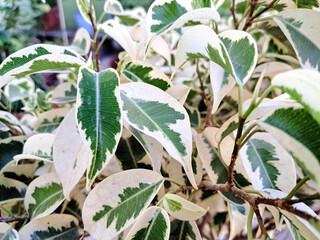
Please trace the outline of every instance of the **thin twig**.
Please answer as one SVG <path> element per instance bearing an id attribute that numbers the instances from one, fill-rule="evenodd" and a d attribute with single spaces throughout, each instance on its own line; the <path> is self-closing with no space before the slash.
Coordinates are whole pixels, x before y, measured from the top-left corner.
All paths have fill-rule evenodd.
<path id="1" fill-rule="evenodd" d="M 196 63 L 196 70 L 200 85 L 201 90 L 200 94 L 203 100 L 208 107 L 209 103 L 209 102 L 205 92 L 204 84 L 202 80 L 201 75 L 199 68 L 199 61 L 197 58 Z"/>
<path id="2" fill-rule="evenodd" d="M 0 222 L 4 222 L 8 223 L 17 221 L 22 222 L 30 218 L 28 217 L 30 216 L 21 216 L 17 217 L 0 217 Z"/>
<path id="3" fill-rule="evenodd" d="M 93 18 L 93 13 L 92 0 L 90 0 L 90 8 L 88 14 L 93 30 L 94 39 L 93 44 L 95 58 L 96 66 L 96 71 L 99 72 L 99 52 L 95 50 L 97 50 L 97 40 L 98 42 L 97 35 L 98 35 L 97 28 L 95 22 Z"/>
<path id="4" fill-rule="evenodd" d="M 258 205 L 254 206 L 254 211 L 257 218 L 258 223 L 261 230 L 261 239 L 267 239 L 267 232 L 265 227 L 264 224 L 262 217 L 259 210 L 258 206 L 256 206 Z"/>
<path id="5" fill-rule="evenodd" d="M 233 18 L 233 21 L 235 29 L 238 29 L 239 25 L 239 23 L 237 21 L 235 13 L 235 0 L 233 0 L 232 3 L 232 5 L 230 9 L 231 14 Z"/>

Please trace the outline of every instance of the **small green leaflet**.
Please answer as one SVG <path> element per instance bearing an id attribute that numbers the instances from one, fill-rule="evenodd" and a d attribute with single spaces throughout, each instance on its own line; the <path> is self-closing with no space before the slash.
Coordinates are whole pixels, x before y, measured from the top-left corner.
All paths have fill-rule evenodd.
<path id="1" fill-rule="evenodd" d="M 92 15 L 92 19 L 94 23 L 96 20 L 95 10 L 93 4 L 92 5 L 92 9 L 91 9 L 90 8 L 90 0 L 78 0 L 76 1 L 78 9 L 84 20 L 91 25 L 92 24 L 91 21 L 89 14 L 88 14 L 90 10 L 91 10 Z"/>
<path id="2" fill-rule="evenodd" d="M 136 223 L 135 223 L 126 237 L 125 240 L 165 240 L 169 239 L 170 229 L 170 222 L 169 217 L 167 213 L 164 209 L 158 207 L 152 206 L 145 211 L 139 218 Z"/>
<path id="3" fill-rule="evenodd" d="M 19 181 L 1 176 L 0 177 L 0 193 L 1 191 L 0 199 L 0 203 L 2 203 L 14 200 L 23 199 L 25 195 L 27 187 L 27 185 Z"/>
<path id="4" fill-rule="evenodd" d="M 8 224 L 3 222 L 0 222 L 0 239 L 3 240 L 20 240 L 18 232 L 14 229 Z"/>
<path id="5" fill-rule="evenodd" d="M 319 104 L 320 88 L 320 73 L 315 71 L 309 70 L 302 70 L 294 70 L 283 73 L 276 76 L 272 81 L 272 85 L 277 87 L 286 92 L 294 99 L 303 105 L 306 110 L 311 114 L 316 121 L 320 124 L 320 108 Z"/>
<path id="6" fill-rule="evenodd" d="M 182 221 L 175 219 L 177 220 L 172 221 L 171 223 L 170 238 L 168 239 L 173 240 L 201 240 L 202 238 L 200 234 L 199 230 L 195 221 Z"/>
<path id="7" fill-rule="evenodd" d="M 78 125 L 78 129 L 81 137 L 85 144 L 91 149 L 92 159 L 89 163 L 87 174 L 87 187 L 89 188 L 98 174 L 107 164 L 113 156 L 121 136 L 122 128 L 122 114 L 120 108 L 120 103 L 119 78 L 117 72 L 111 68 L 104 71 L 97 73 L 87 67 L 83 67 L 79 69 L 78 91 L 76 109 L 76 114 Z"/>
<path id="8" fill-rule="evenodd" d="M 125 65 L 125 66 L 121 72 L 125 77 L 131 81 L 136 82 L 144 82 L 155 86 L 163 90 L 167 90 L 171 85 L 169 78 L 157 68 L 157 67 L 150 64 L 146 64 L 141 62 L 129 62 L 129 63 Z"/>
<path id="9" fill-rule="evenodd" d="M 296 3 L 298 8 L 305 8 L 309 9 L 318 8 L 320 7 L 320 3 L 319 0 L 294 0 Z"/>
<path id="10" fill-rule="evenodd" d="M 320 188 L 320 178 L 319 174 L 320 168 L 320 126 L 307 111 L 301 108 L 283 108 L 274 111 L 267 117 L 259 122 L 260 126 L 272 134 L 274 138 L 280 142 L 282 146 L 286 148 L 293 157 L 296 162 L 309 177 L 315 182 L 319 190 Z"/>
<path id="11" fill-rule="evenodd" d="M 274 19 L 286 36 L 294 48 L 300 62 L 302 68 L 308 69 L 312 69 L 316 70 L 320 72 L 320 58 L 318 57 L 320 54 L 320 43 L 319 45 L 320 32 L 318 31 L 320 22 L 320 12 L 314 10 L 304 9 L 296 9 L 284 11 L 275 16 Z"/>
<path id="12" fill-rule="evenodd" d="M 292 158 L 282 146 L 268 133 L 256 133 L 240 150 L 241 159 L 246 170 L 255 189 L 256 190 L 267 189 L 265 188 L 280 190 L 287 193 L 291 191 L 296 184 L 296 174 L 294 162 Z"/>
<path id="13" fill-rule="evenodd" d="M 56 173 L 48 173 L 50 174 L 43 175 L 37 178 L 29 185 L 26 193 L 25 202 L 25 207 L 28 212 L 29 216 L 33 219 L 38 218 L 49 215 L 51 213 L 63 202 L 64 198 L 62 190 L 62 186 L 60 182 Z"/>
<path id="14" fill-rule="evenodd" d="M 37 219 L 33 219 L 20 230 L 19 233 L 21 239 L 61 239 L 78 240 L 83 232 L 79 226 L 78 219 L 70 215 L 66 214 L 51 214 L 51 215 Z"/>
<path id="15" fill-rule="evenodd" d="M 162 34 L 173 29 L 182 27 L 186 22 L 193 20 L 198 20 L 202 19 L 209 20 L 219 21 L 220 17 L 218 13 L 215 9 L 208 7 L 207 1 L 202 4 L 199 4 L 199 1 L 183 0 L 185 1 L 173 0 L 168 0 L 164 1 L 162 0 L 158 0 L 153 2 L 148 11 L 147 16 L 148 21 L 147 22 L 149 26 L 147 27 L 151 34 L 158 35 Z"/>
<path id="16" fill-rule="evenodd" d="M 19 78 L 36 72 L 45 71 L 63 71 L 60 69 L 73 68 L 78 68 L 85 63 L 84 59 L 77 53 L 73 50 L 58 46 L 43 44 L 37 44 L 20 50 L 9 56 L 6 60 L 1 63 L 0 68 L 0 75 L 1 79 L 0 84 L 0 88 L 1 88 L 10 81 L 16 78 Z"/>
<path id="17" fill-rule="evenodd" d="M 163 177 L 159 174 L 149 170 L 139 169 L 134 169 L 113 174 L 101 182 L 91 191 L 86 199 L 83 208 L 82 215 L 85 230 L 89 232 L 91 236 L 97 239 L 112 239 L 129 226 L 141 215 L 151 202 L 159 190 L 163 182 Z"/>
<path id="18" fill-rule="evenodd" d="M 170 155 L 182 164 L 190 181 L 194 187 L 197 187 L 192 171 L 191 162 L 191 151 L 192 147 L 191 136 L 191 128 L 188 114 L 181 104 L 167 93 L 154 86 L 144 83 L 138 83 L 121 84 L 121 98 L 123 102 L 123 112 L 124 118 L 129 125 L 150 136 L 156 139 L 160 142 Z"/>
<path id="19" fill-rule="evenodd" d="M 166 194 L 163 201 L 163 206 L 166 211 L 172 216 L 177 219 L 185 221 L 194 220 L 195 220 L 203 216 L 206 212 L 206 210 L 199 206 L 175 194 Z"/>

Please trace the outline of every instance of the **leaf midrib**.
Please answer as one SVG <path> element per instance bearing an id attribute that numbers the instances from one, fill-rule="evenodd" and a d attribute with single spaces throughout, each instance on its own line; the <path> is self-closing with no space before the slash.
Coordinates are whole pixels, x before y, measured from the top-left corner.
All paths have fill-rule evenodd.
<path id="1" fill-rule="evenodd" d="M 45 240 L 56 239 L 58 237 L 65 235 L 65 234 L 73 231 L 77 229 L 78 229 L 78 227 L 74 227 L 67 230 L 68 231 L 61 232 L 61 233 L 51 237 L 43 239 Z"/>
<path id="2" fill-rule="evenodd" d="M 157 209 L 152 221 L 151 222 L 149 226 L 149 228 L 144 239 L 147 240 L 149 239 L 149 236 L 152 229 L 154 225 L 159 214 L 161 213 L 161 209 L 159 209 L 161 208 Z"/>

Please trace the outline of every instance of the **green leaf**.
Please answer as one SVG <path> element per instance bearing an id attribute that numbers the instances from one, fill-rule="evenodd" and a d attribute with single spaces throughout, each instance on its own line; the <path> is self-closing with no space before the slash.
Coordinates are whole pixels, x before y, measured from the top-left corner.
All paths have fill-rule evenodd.
<path id="1" fill-rule="evenodd" d="M 240 154 L 246 170 L 255 189 L 255 190 L 268 189 L 266 188 L 280 190 L 287 193 L 291 191 L 296 184 L 296 174 L 294 162 L 292 158 L 282 146 L 268 133 L 257 133 L 240 149 Z"/>
<path id="2" fill-rule="evenodd" d="M 150 84 L 155 86 L 165 91 L 169 88 L 171 84 L 169 78 L 156 67 L 150 64 L 146 64 L 141 62 L 128 62 L 130 63 L 126 64 L 124 68 L 121 72 L 125 77 L 131 81 L 136 82 L 142 82 Z"/>
<path id="3" fill-rule="evenodd" d="M 294 99 L 303 105 L 306 110 L 311 114 L 316 121 L 320 124 L 320 107 L 318 103 L 318 99 L 320 94 L 320 73 L 315 71 L 307 70 L 294 70 L 277 75 L 272 81 L 272 85 L 277 87 L 286 92 Z"/>
<path id="4" fill-rule="evenodd" d="M 1 176 L 0 177 L 0 189 L 1 193 L 0 197 L 0 201 L 1 205 L 2 203 L 10 201 L 24 198 L 26 191 L 27 185 L 19 181 Z"/>
<path id="5" fill-rule="evenodd" d="M 163 209 L 158 207 L 152 206 L 145 211 L 139 218 L 136 223 L 135 223 L 126 237 L 126 240 L 165 240 L 169 239 L 170 229 L 170 222 L 168 214 Z"/>
<path id="6" fill-rule="evenodd" d="M 211 8 L 203 7 L 207 3 L 200 4 L 196 2 L 192 2 L 191 0 L 185 1 L 183 3 L 175 0 L 169 0 L 165 1 L 161 0 L 158 0 L 153 2 L 148 11 L 147 16 L 148 29 L 152 34 L 159 35 L 176 28 L 180 28 L 186 23 L 191 20 L 198 20 L 202 19 L 209 20 L 219 21 L 220 17 L 218 13 L 215 9 Z M 198 9 L 192 9 L 192 7 L 196 8 Z"/>
<path id="7" fill-rule="evenodd" d="M 122 126 L 122 114 L 120 108 L 119 78 L 117 72 L 111 68 L 104 71 L 97 73 L 86 67 L 81 67 L 78 82 L 78 92 L 76 108 L 76 113 L 79 131 L 82 139 L 86 145 L 90 148 L 92 155 L 92 159 L 90 160 L 87 172 L 87 187 L 91 186 L 95 178 L 103 169 L 114 155 L 116 148 L 121 136 Z"/>
<path id="8" fill-rule="evenodd" d="M 80 237 L 84 230 L 80 229 L 78 219 L 70 215 L 66 214 L 54 214 L 37 219 L 33 219 L 20 230 L 19 233 L 21 239 L 63 239 L 76 240 Z"/>
<path id="9" fill-rule="evenodd" d="M 62 186 L 60 182 L 56 173 L 48 173 L 50 174 L 43 175 L 39 177 L 32 181 L 28 187 L 25 198 L 25 206 L 30 218 L 34 219 L 46 216 L 53 212 L 59 205 L 63 202 L 64 198 L 62 190 Z"/>
<path id="10" fill-rule="evenodd" d="M 170 155 L 182 164 L 192 185 L 196 187 L 191 165 L 191 151 L 192 147 L 191 136 L 191 130 L 189 118 L 186 111 L 181 104 L 168 94 L 157 88 L 151 85 L 143 83 L 131 83 L 127 84 L 121 85 L 121 98 L 123 102 L 123 106 L 124 118 L 129 125 L 150 136 L 157 139 L 163 146 Z"/>
<path id="11" fill-rule="evenodd" d="M 185 221 L 194 220 L 195 220 L 203 216 L 206 212 L 206 210 L 199 206 L 175 194 L 166 194 L 163 201 L 163 205 L 165 209 L 169 214 L 177 219 Z"/>
<path id="12" fill-rule="evenodd" d="M 2 140 L 0 140 L 0 153 L 1 151 L 0 158 L 0 170 L 6 166 L 13 158 L 14 156 L 19 154 L 22 153 L 23 149 L 23 139 L 24 141 L 25 137 L 11 137 L 13 138 L 9 138 Z"/>
<path id="13" fill-rule="evenodd" d="M 320 38 L 320 34 L 318 30 L 318 27 L 320 23 L 320 12 L 312 10 L 304 9 L 296 9 L 294 10 L 290 10 L 284 11 L 278 14 L 274 19 L 288 39 L 294 48 L 299 60 L 302 67 L 308 69 L 314 69 L 320 72 L 320 58 L 318 57 L 320 54 L 320 45 L 318 39 Z"/>
<path id="14" fill-rule="evenodd" d="M 89 232 L 91 236 L 97 239 L 108 239 L 112 239 L 129 226 L 138 218 L 149 205 L 159 190 L 163 182 L 163 177 L 157 173 L 149 170 L 139 169 L 134 169 L 113 174 L 98 184 L 89 194 L 83 206 L 83 220 L 85 229 Z"/>
<path id="15" fill-rule="evenodd" d="M 319 8 L 320 6 L 319 0 L 295 0 L 296 3 L 298 8 L 306 8 L 308 9 Z"/>
<path id="16" fill-rule="evenodd" d="M 283 108 L 274 111 L 267 117 L 259 122 L 260 126 L 272 134 L 274 138 L 278 140 L 287 150 L 293 157 L 296 162 L 309 177 L 315 182 L 316 186 L 320 189 L 320 178 L 319 174 L 320 168 L 320 126 L 307 111 L 301 108 Z"/>
<path id="17" fill-rule="evenodd" d="M 92 24 L 90 18 L 89 14 L 88 14 L 90 10 L 90 0 L 78 0 L 76 1 L 78 9 L 84 20 L 91 25 Z M 93 4 L 92 5 L 92 14 L 93 22 L 95 22 L 96 18 L 95 10 Z"/>
<path id="18" fill-rule="evenodd" d="M 168 239 L 173 240 L 183 240 L 181 239 L 188 240 L 201 240 L 202 238 L 200 234 L 199 230 L 196 223 L 193 221 L 185 221 L 175 220 L 171 222 L 170 238 Z"/>
<path id="19" fill-rule="evenodd" d="M 1 88 L 10 81 L 16 78 L 18 78 L 34 73 L 42 71 L 56 71 L 60 72 L 64 69 L 69 68 L 78 68 L 86 63 L 81 56 L 72 50 L 67 48 L 58 46 L 43 44 L 38 44 L 23 49 L 18 51 L 11 55 L 4 61 L 0 64 L 0 75 L 1 79 L 0 84 L 0 88 Z"/>
<path id="20" fill-rule="evenodd" d="M 3 240 L 20 240 L 18 232 L 14 229 L 8 224 L 3 222 L 0 222 L 0 239 Z"/>

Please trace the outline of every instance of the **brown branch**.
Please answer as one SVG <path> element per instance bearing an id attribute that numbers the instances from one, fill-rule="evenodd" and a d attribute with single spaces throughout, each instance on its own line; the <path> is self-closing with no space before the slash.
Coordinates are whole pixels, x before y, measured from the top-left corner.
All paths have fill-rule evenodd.
<path id="1" fill-rule="evenodd" d="M 290 204 L 291 200 L 282 199 L 276 198 L 275 199 L 271 198 L 259 197 L 261 196 L 249 194 L 238 188 L 233 184 L 231 186 L 228 182 L 224 184 L 210 184 L 206 182 L 202 182 L 198 187 L 200 189 L 216 191 L 233 193 L 238 197 L 244 200 L 254 207 L 259 205 L 260 204 L 268 205 L 276 207 L 294 214 L 302 218 L 308 220 L 313 219 L 316 221 L 320 221 L 315 217 L 313 216 L 308 213 L 295 208 L 295 207 Z"/>
<path id="2" fill-rule="evenodd" d="M 30 218 L 28 217 L 30 216 L 21 216 L 17 217 L 0 217 L 0 222 L 4 222 L 8 223 L 17 221 L 22 222 Z"/>
<path id="3" fill-rule="evenodd" d="M 259 210 L 258 206 L 256 206 L 258 205 L 254 206 L 254 211 L 257 218 L 258 223 L 261 230 L 261 236 L 265 236 L 264 240 L 265 239 L 267 239 L 267 235 L 268 237 L 266 229 L 264 225 L 264 222 Z"/>
<path id="4" fill-rule="evenodd" d="M 207 108 L 206 116 L 205 121 L 205 128 L 208 127 L 212 126 L 211 123 L 211 117 L 212 113 L 210 112 L 212 112 L 213 104 L 213 100 L 209 102 Z"/>
<path id="5" fill-rule="evenodd" d="M 97 35 L 97 29 L 93 16 L 92 4 L 92 0 L 90 2 L 90 8 L 88 14 L 93 29 L 93 33 L 94 39 L 93 46 L 95 58 L 96 66 L 96 71 L 99 72 L 99 52 L 97 50 L 97 40 L 98 42 Z"/>
<path id="6" fill-rule="evenodd" d="M 235 29 L 238 29 L 239 25 L 239 23 L 237 21 L 235 13 L 235 0 L 233 0 L 232 3 L 232 5 L 230 9 L 231 14 L 233 18 L 233 21 Z"/>
<path id="7" fill-rule="evenodd" d="M 254 20 L 273 7 L 277 0 L 274 0 L 271 2 L 263 9 L 254 15 L 253 16 L 254 10 L 255 8 L 258 1 L 259 0 L 253 0 L 250 5 L 250 11 L 249 15 L 246 20 L 246 22 L 243 28 L 243 31 L 245 31 L 252 25 L 253 21 Z"/>
<path id="8" fill-rule="evenodd" d="M 201 75 L 199 68 L 199 60 L 196 60 L 196 72 L 199 80 L 200 86 L 201 91 L 200 94 L 203 100 L 208 107 L 209 103 L 209 102 L 205 92 L 204 84 L 202 80 Z"/>

